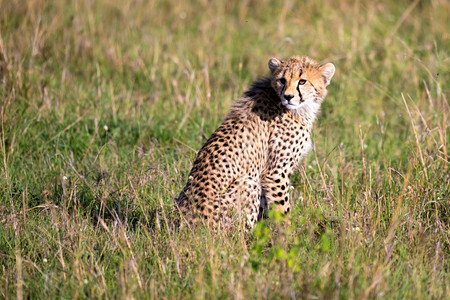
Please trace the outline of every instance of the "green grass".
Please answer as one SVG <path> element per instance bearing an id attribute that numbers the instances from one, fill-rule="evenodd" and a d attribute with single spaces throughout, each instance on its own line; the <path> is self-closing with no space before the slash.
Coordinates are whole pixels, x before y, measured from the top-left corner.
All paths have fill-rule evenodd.
<path id="1" fill-rule="evenodd" d="M 328 298 L 443 299 L 449 296 L 449 206 L 449 91 L 450 69 L 449 2 L 442 0 L 419 1 L 290 1 L 129 1 L 0 1 L 0 263 L 0 298 L 240 298 Z M 337 70 L 314 130 L 315 147 L 294 175 L 292 196 L 293 210 L 286 220 L 277 216 L 259 224 L 248 238 L 237 229 L 231 234 L 213 233 L 201 228 L 194 232 L 170 228 L 173 200 L 182 189 L 196 153 L 224 117 L 233 100 L 237 99 L 253 80 L 268 74 L 267 61 L 272 56 L 283 58 L 293 55 L 308 55 L 320 61 L 333 61 Z"/>

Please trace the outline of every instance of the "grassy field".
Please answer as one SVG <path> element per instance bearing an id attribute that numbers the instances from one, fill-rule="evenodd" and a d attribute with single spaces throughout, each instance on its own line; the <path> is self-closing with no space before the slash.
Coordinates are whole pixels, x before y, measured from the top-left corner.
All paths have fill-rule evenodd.
<path id="1" fill-rule="evenodd" d="M 450 4 L 447 0 L 413 1 L 271 1 L 267 0 L 119 1 L 110 0 L 88 1 L 0 0 L 0 298 L 150 298 L 200 298 L 273 299 L 277 298 L 336 299 L 384 298 L 389 299 L 443 299 L 450 295 L 449 277 L 450 243 L 449 107 L 450 53 Z M 197 231 L 175 230 L 171 225 L 173 201 L 184 185 L 196 152 L 220 123 L 231 105 L 255 79 L 268 75 L 267 61 L 271 57 L 285 58 L 294 55 L 308 55 L 320 61 L 333 62 L 337 70 L 313 133 L 315 146 L 293 177 L 293 212 L 285 219 L 277 216 L 260 223 L 248 238 L 237 230 L 231 234 L 213 233 L 199 227 Z"/>

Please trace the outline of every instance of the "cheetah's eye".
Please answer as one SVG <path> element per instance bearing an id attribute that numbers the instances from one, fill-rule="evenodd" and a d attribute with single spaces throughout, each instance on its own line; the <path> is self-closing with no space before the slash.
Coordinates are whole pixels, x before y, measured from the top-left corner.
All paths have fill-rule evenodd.
<path id="1" fill-rule="evenodd" d="M 306 80 L 302 79 L 299 80 L 299 85 L 304 85 L 306 82 Z"/>
<path id="2" fill-rule="evenodd" d="M 286 83 L 286 79 L 284 78 L 282 78 L 278 80 L 279 83 L 284 86 Z"/>

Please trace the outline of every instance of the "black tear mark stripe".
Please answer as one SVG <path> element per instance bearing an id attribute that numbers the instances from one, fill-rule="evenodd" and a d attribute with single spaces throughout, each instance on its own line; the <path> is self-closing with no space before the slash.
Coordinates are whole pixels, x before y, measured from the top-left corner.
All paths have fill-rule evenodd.
<path id="1" fill-rule="evenodd" d="M 281 98 L 282 96 L 283 95 L 285 90 L 287 86 L 287 82 L 288 83 L 285 77 L 287 71 L 286 69 L 283 73 L 283 79 L 285 79 L 285 83 L 282 88 L 280 95 Z"/>
<path id="2" fill-rule="evenodd" d="M 298 84 L 297 86 L 297 90 L 299 94 L 300 99 L 302 99 L 302 94 L 300 90 L 300 83 L 302 72 L 300 71 Z"/>
<path id="3" fill-rule="evenodd" d="M 283 94 L 284 96 L 284 92 L 285 90 L 287 85 L 285 84 L 282 89 L 280 94 L 280 98 Z"/>
<path id="4" fill-rule="evenodd" d="M 282 78 L 285 79 L 285 83 L 282 88 L 280 95 L 281 98 L 282 96 L 283 95 L 287 85 L 287 81 L 285 77 L 287 71 L 286 69 L 283 73 Z"/>

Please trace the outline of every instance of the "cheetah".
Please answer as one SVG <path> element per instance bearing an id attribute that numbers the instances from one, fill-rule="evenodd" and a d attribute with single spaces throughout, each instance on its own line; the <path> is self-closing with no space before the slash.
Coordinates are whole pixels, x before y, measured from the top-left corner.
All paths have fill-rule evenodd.
<path id="1" fill-rule="evenodd" d="M 175 206 L 189 225 L 202 220 L 205 224 L 217 228 L 228 228 L 244 223 L 245 229 L 251 229 L 257 221 L 266 216 L 269 209 L 277 210 L 284 214 L 290 211 L 289 191 L 291 175 L 301 159 L 311 149 L 311 130 L 320 108 L 321 104 L 327 93 L 326 89 L 335 72 L 335 66 L 331 63 L 320 65 L 314 60 L 305 56 L 295 56 L 283 61 L 272 57 L 267 64 L 272 75 L 256 81 L 244 95 L 233 104 L 226 118 L 198 152 L 186 185 L 175 202 Z"/>

